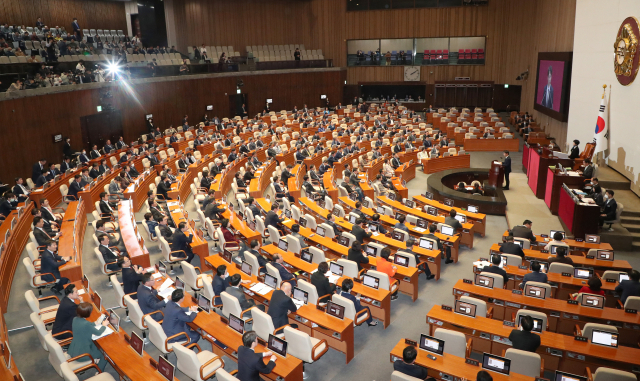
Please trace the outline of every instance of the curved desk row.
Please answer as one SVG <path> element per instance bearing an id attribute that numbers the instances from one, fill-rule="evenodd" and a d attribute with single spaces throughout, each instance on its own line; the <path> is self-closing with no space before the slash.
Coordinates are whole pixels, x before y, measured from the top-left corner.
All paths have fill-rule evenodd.
<path id="1" fill-rule="evenodd" d="M 424 173 L 429 174 L 441 171 L 450 169 L 465 168 L 470 168 L 470 154 L 459 155 L 457 154 L 444 157 L 430 158 L 421 160 L 421 165 L 422 163 Z"/>
<path id="2" fill-rule="evenodd" d="M 74 258 L 59 268 L 60 275 L 67 278 L 72 282 L 81 281 L 83 274 L 82 265 L 83 245 L 87 223 L 86 202 L 82 201 L 74 201 L 69 204 L 64 216 L 60 229 L 62 235 L 59 239 L 58 244 L 58 252 L 63 256 L 71 256 Z"/>
<path id="3" fill-rule="evenodd" d="M 519 150 L 520 143 L 519 139 L 511 138 L 513 139 L 481 139 L 464 139 L 464 147 L 465 151 L 471 152 L 476 151 L 503 151 L 518 152 Z"/>
<path id="4" fill-rule="evenodd" d="M 477 232 L 483 237 L 485 236 L 486 228 L 486 214 L 469 212 L 468 210 L 456 207 L 446 205 L 438 201 L 428 199 L 422 195 L 418 195 L 412 197 L 418 206 L 422 207 L 426 206 L 430 206 L 434 207 L 438 210 L 448 214 L 451 210 L 455 210 L 458 213 L 465 215 L 467 219 L 471 222 L 475 224 L 475 232 Z"/>
<path id="5" fill-rule="evenodd" d="M 19 211 L 12 211 L 7 217 L 0 227 L 0 309 L 6 312 L 13 279 L 17 265 L 29 238 L 33 219 L 31 212 L 34 207 L 34 203 L 30 202 L 26 207 L 21 202 L 22 209 Z"/>

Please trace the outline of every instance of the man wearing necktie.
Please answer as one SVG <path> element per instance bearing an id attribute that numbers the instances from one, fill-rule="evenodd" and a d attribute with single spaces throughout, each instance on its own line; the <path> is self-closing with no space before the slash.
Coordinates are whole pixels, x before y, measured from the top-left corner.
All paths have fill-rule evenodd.
<path id="1" fill-rule="evenodd" d="M 548 82 L 544 89 L 544 92 L 543 97 L 541 103 L 542 106 L 553 109 L 553 102 L 554 90 L 551 83 L 552 79 L 552 66 L 548 66 L 548 72 L 547 76 Z"/>
<path id="2" fill-rule="evenodd" d="M 52 240 L 48 240 L 45 244 L 46 248 L 41 255 L 41 267 L 40 274 L 47 274 L 41 276 L 42 280 L 48 282 L 55 282 L 54 286 L 51 288 L 53 292 L 60 294 L 65 284 L 69 283 L 69 279 L 61 276 L 59 271 L 59 267 L 72 260 L 72 256 L 66 257 L 62 257 L 57 254 L 57 243 Z"/>
<path id="3" fill-rule="evenodd" d="M 106 234 L 99 236 L 100 247 L 99 245 L 99 250 L 103 257 L 104 261 L 106 265 L 106 269 L 110 271 L 117 271 L 121 266 L 121 255 L 108 246 L 109 244 L 109 236 Z"/>
<path id="4" fill-rule="evenodd" d="M 16 184 L 13 188 L 13 191 L 12 189 L 14 195 L 18 196 L 18 201 L 20 202 L 24 202 L 29 196 L 30 192 L 23 184 L 24 180 L 20 177 L 16 179 Z"/>

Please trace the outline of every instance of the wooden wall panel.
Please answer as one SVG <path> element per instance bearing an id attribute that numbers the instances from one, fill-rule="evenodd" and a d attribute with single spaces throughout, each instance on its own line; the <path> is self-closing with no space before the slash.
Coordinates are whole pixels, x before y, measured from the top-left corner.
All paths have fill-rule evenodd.
<path id="1" fill-rule="evenodd" d="M 127 27 L 124 2 L 116 1 L 84 0 L 1 0 L 0 5 L 0 22 L 16 25 L 35 26 L 37 17 L 41 17 L 45 25 L 53 27 L 57 26 L 64 27 L 68 32 L 72 31 L 71 24 L 75 16 L 78 20 L 80 27 L 84 29 L 109 29 L 126 31 Z"/>
<path id="2" fill-rule="evenodd" d="M 292 109 L 295 104 L 300 108 L 305 103 L 310 107 L 321 106 L 320 95 L 325 93 L 335 105 L 342 97 L 343 83 L 346 77 L 346 70 L 334 70 L 281 74 L 259 74 L 187 79 L 135 84 L 132 89 L 118 84 L 107 88 L 76 91 L 8 100 L 0 102 L 0 113 L 3 117 L 2 134 L 0 141 L 0 182 L 12 184 L 15 176 L 30 177 L 32 165 L 41 157 L 50 162 L 60 163 L 62 155 L 62 143 L 52 143 L 53 134 L 61 134 L 72 139 L 72 146 L 79 150 L 82 146 L 80 117 L 97 113 L 96 106 L 110 104 L 123 112 L 123 128 L 125 141 L 130 141 L 146 133 L 145 114 L 153 114 L 155 123 L 163 129 L 172 124 L 178 127 L 184 114 L 189 114 L 191 125 L 199 122 L 205 113 L 207 105 L 213 105 L 214 111 L 208 112 L 209 116 L 229 117 L 229 103 L 227 94 L 235 94 L 237 78 L 241 78 L 245 84 L 242 90 L 248 97 L 248 109 L 251 114 L 262 111 L 267 98 L 275 99 L 271 110 Z M 112 94 L 110 99 L 102 99 L 107 89 Z"/>

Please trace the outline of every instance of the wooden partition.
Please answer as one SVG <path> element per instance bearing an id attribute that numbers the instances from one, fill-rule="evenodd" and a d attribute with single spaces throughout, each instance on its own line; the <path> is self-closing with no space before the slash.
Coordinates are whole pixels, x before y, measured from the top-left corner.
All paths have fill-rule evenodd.
<path id="1" fill-rule="evenodd" d="M 30 211 L 35 207 L 32 201 L 28 206 L 23 208 L 22 212 L 14 211 L 7 217 L 5 221 L 0 227 L 0 244 L 2 244 L 2 250 L 0 253 L 0 310 L 6 311 L 11 289 L 12 282 L 21 256 L 28 240 L 33 218 Z M 10 230 L 9 236 L 6 234 Z M 28 282 L 25 278 L 23 281 Z"/>
<path id="2" fill-rule="evenodd" d="M 81 281 L 83 273 L 82 267 L 83 245 L 87 223 L 87 212 L 86 207 L 87 203 L 81 200 L 72 202 L 68 206 L 60 230 L 63 234 L 60 238 L 58 244 L 58 251 L 61 256 L 72 256 L 73 260 L 69 261 L 59 268 L 61 276 L 67 278 L 72 282 Z M 93 252 L 86 254 L 91 255 Z"/>

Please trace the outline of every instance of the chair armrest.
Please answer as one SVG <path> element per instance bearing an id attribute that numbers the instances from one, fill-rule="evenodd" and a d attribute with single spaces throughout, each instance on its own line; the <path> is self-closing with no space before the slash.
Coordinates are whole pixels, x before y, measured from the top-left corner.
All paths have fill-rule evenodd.
<path id="1" fill-rule="evenodd" d="M 358 324 L 356 322 L 360 316 L 361 315 L 363 315 L 368 314 L 367 309 L 362 308 L 364 309 L 360 310 L 362 311 L 356 312 L 354 320 L 354 324 Z"/>
<path id="2" fill-rule="evenodd" d="M 38 298 L 38 301 L 48 300 L 51 299 L 55 299 L 60 305 L 60 301 L 58 297 L 54 295 L 50 295 L 52 296 L 41 297 L 43 298 Z"/>
<path id="3" fill-rule="evenodd" d="M 92 363 L 74 370 L 73 372 L 76 374 L 84 372 L 89 369 L 93 368 L 99 373 L 97 374 L 102 373 L 102 372 L 97 365 L 98 364 Z"/>
<path id="4" fill-rule="evenodd" d="M 233 376 L 234 375 L 239 372 L 238 371 L 237 369 L 235 370 L 234 370 L 230 372 L 228 373 Z"/>
<path id="5" fill-rule="evenodd" d="M 624 307 L 624 306 L 620 300 L 618 299 L 616 299 L 617 307 L 618 308 L 623 309 Z"/>
<path id="6" fill-rule="evenodd" d="M 118 262 L 111 262 L 109 263 L 105 263 L 104 266 L 104 272 L 109 275 L 118 273 L 118 272 L 122 270 L 112 270 L 114 271 L 108 270 L 107 266 Z"/>
<path id="7" fill-rule="evenodd" d="M 197 270 L 198 275 L 202 275 L 202 272 L 200 267 L 196 266 L 193 267 Z"/>
<path id="8" fill-rule="evenodd" d="M 362 278 L 363 274 L 365 273 L 367 269 L 364 269 L 364 268 L 358 272 L 358 278 Z"/>
<path id="9" fill-rule="evenodd" d="M 53 337 L 59 336 L 65 334 L 69 334 L 73 335 L 73 332 L 68 330 L 65 331 L 64 331 L 54 334 L 52 334 L 52 338 Z"/>
<path id="10" fill-rule="evenodd" d="M 311 351 L 312 358 L 314 362 L 321 358 L 328 350 L 329 348 L 329 346 L 326 340 L 323 339 L 314 346 Z M 325 344 L 325 346 L 324 350 L 320 352 L 316 357 L 314 354 L 314 353 L 316 349 L 317 348 L 323 344 Z"/>
<path id="11" fill-rule="evenodd" d="M 578 324 L 575 325 L 574 335 L 578 336 L 582 336 L 582 331 Z"/>
<path id="12" fill-rule="evenodd" d="M 182 260 L 185 258 L 187 258 L 186 252 L 183 250 L 176 250 L 170 252 L 169 257 L 170 261 L 177 261 Z M 179 252 L 180 252 L 184 254 L 184 258 L 180 257 L 173 257 L 171 254 Z"/>
<path id="13" fill-rule="evenodd" d="M 540 377 L 544 377 L 544 359 L 541 355 L 541 362 L 540 373 Z"/>
<path id="14" fill-rule="evenodd" d="M 32 277 L 32 283 L 35 284 L 35 278 L 44 276 L 45 275 L 51 275 L 55 279 L 55 275 L 51 273 L 43 273 L 36 275 Z M 53 281 L 47 282 L 40 284 L 43 285 L 47 285 L 56 283 L 56 281 L 55 280 Z"/>
<path id="15" fill-rule="evenodd" d="M 488 318 L 492 318 L 493 316 L 493 308 L 492 306 L 488 308 L 487 312 L 487 316 Z"/>
<path id="16" fill-rule="evenodd" d="M 84 354 L 79 355 L 68 359 L 67 362 L 70 363 L 77 360 L 81 358 L 88 357 L 91 359 L 91 363 L 93 363 L 95 362 L 92 356 L 88 353 L 84 353 Z"/>
<path id="17" fill-rule="evenodd" d="M 394 288 L 394 287 L 398 287 L 399 285 L 399 281 L 400 280 L 396 279 L 391 278 L 390 280 L 392 279 L 394 280 L 390 282 L 390 290 Z"/>
<path id="18" fill-rule="evenodd" d="M 128 307 L 126 303 L 125 303 L 124 295 L 122 298 L 122 305 L 126 308 Z M 135 293 L 126 294 L 125 296 L 136 295 L 137 295 L 137 292 L 133 292 Z"/>
<path id="19" fill-rule="evenodd" d="M 223 359 L 219 356 L 215 356 L 200 366 L 200 377 L 203 381 L 204 380 L 208 379 L 215 375 L 217 369 L 213 371 L 205 377 L 203 373 L 205 368 L 211 364 L 215 361 L 218 360 L 222 363 L 221 367 L 224 368 L 224 363 Z"/>
<path id="20" fill-rule="evenodd" d="M 587 379 L 589 381 L 593 381 L 593 376 L 591 371 L 589 367 L 586 367 Z"/>
<path id="21" fill-rule="evenodd" d="M 186 346 L 184 347 L 190 349 L 194 347 L 196 347 L 198 348 L 198 352 L 200 352 L 202 351 L 200 347 L 197 343 L 184 343 L 187 344 L 183 346 Z"/>
<path id="22" fill-rule="evenodd" d="M 273 332 L 273 335 L 276 335 L 278 331 L 282 331 L 285 327 L 290 327 L 290 325 L 288 324 L 285 325 L 275 329 Z"/>
<path id="23" fill-rule="evenodd" d="M 319 304 L 321 300 L 324 299 L 328 299 L 332 297 L 332 294 L 328 294 L 324 295 L 320 297 L 319 296 L 317 301 Z M 326 304 L 326 301 L 325 302 Z"/>
<path id="24" fill-rule="evenodd" d="M 469 338 L 468 339 L 466 345 L 465 355 L 468 359 L 469 358 L 471 353 L 472 345 L 473 338 L 471 337 Z"/>
<path id="25" fill-rule="evenodd" d="M 148 328 L 145 322 L 145 317 L 148 316 L 152 315 L 156 313 L 161 313 L 164 318 L 164 314 L 161 310 L 157 310 L 152 312 L 151 312 L 142 316 L 142 324 L 144 328 Z"/>
<path id="26" fill-rule="evenodd" d="M 169 340 L 176 338 L 180 336 L 185 336 L 187 341 L 186 342 L 185 344 L 189 344 L 190 342 L 191 341 L 189 336 L 183 331 L 169 337 L 165 340 L 165 350 L 168 352 L 172 352 L 173 350 L 168 347 Z"/>
<path id="27" fill-rule="evenodd" d="M 242 311 L 241 313 L 241 317 L 246 313 L 251 311 L 251 308 L 253 308 L 253 306 L 247 309 Z"/>

